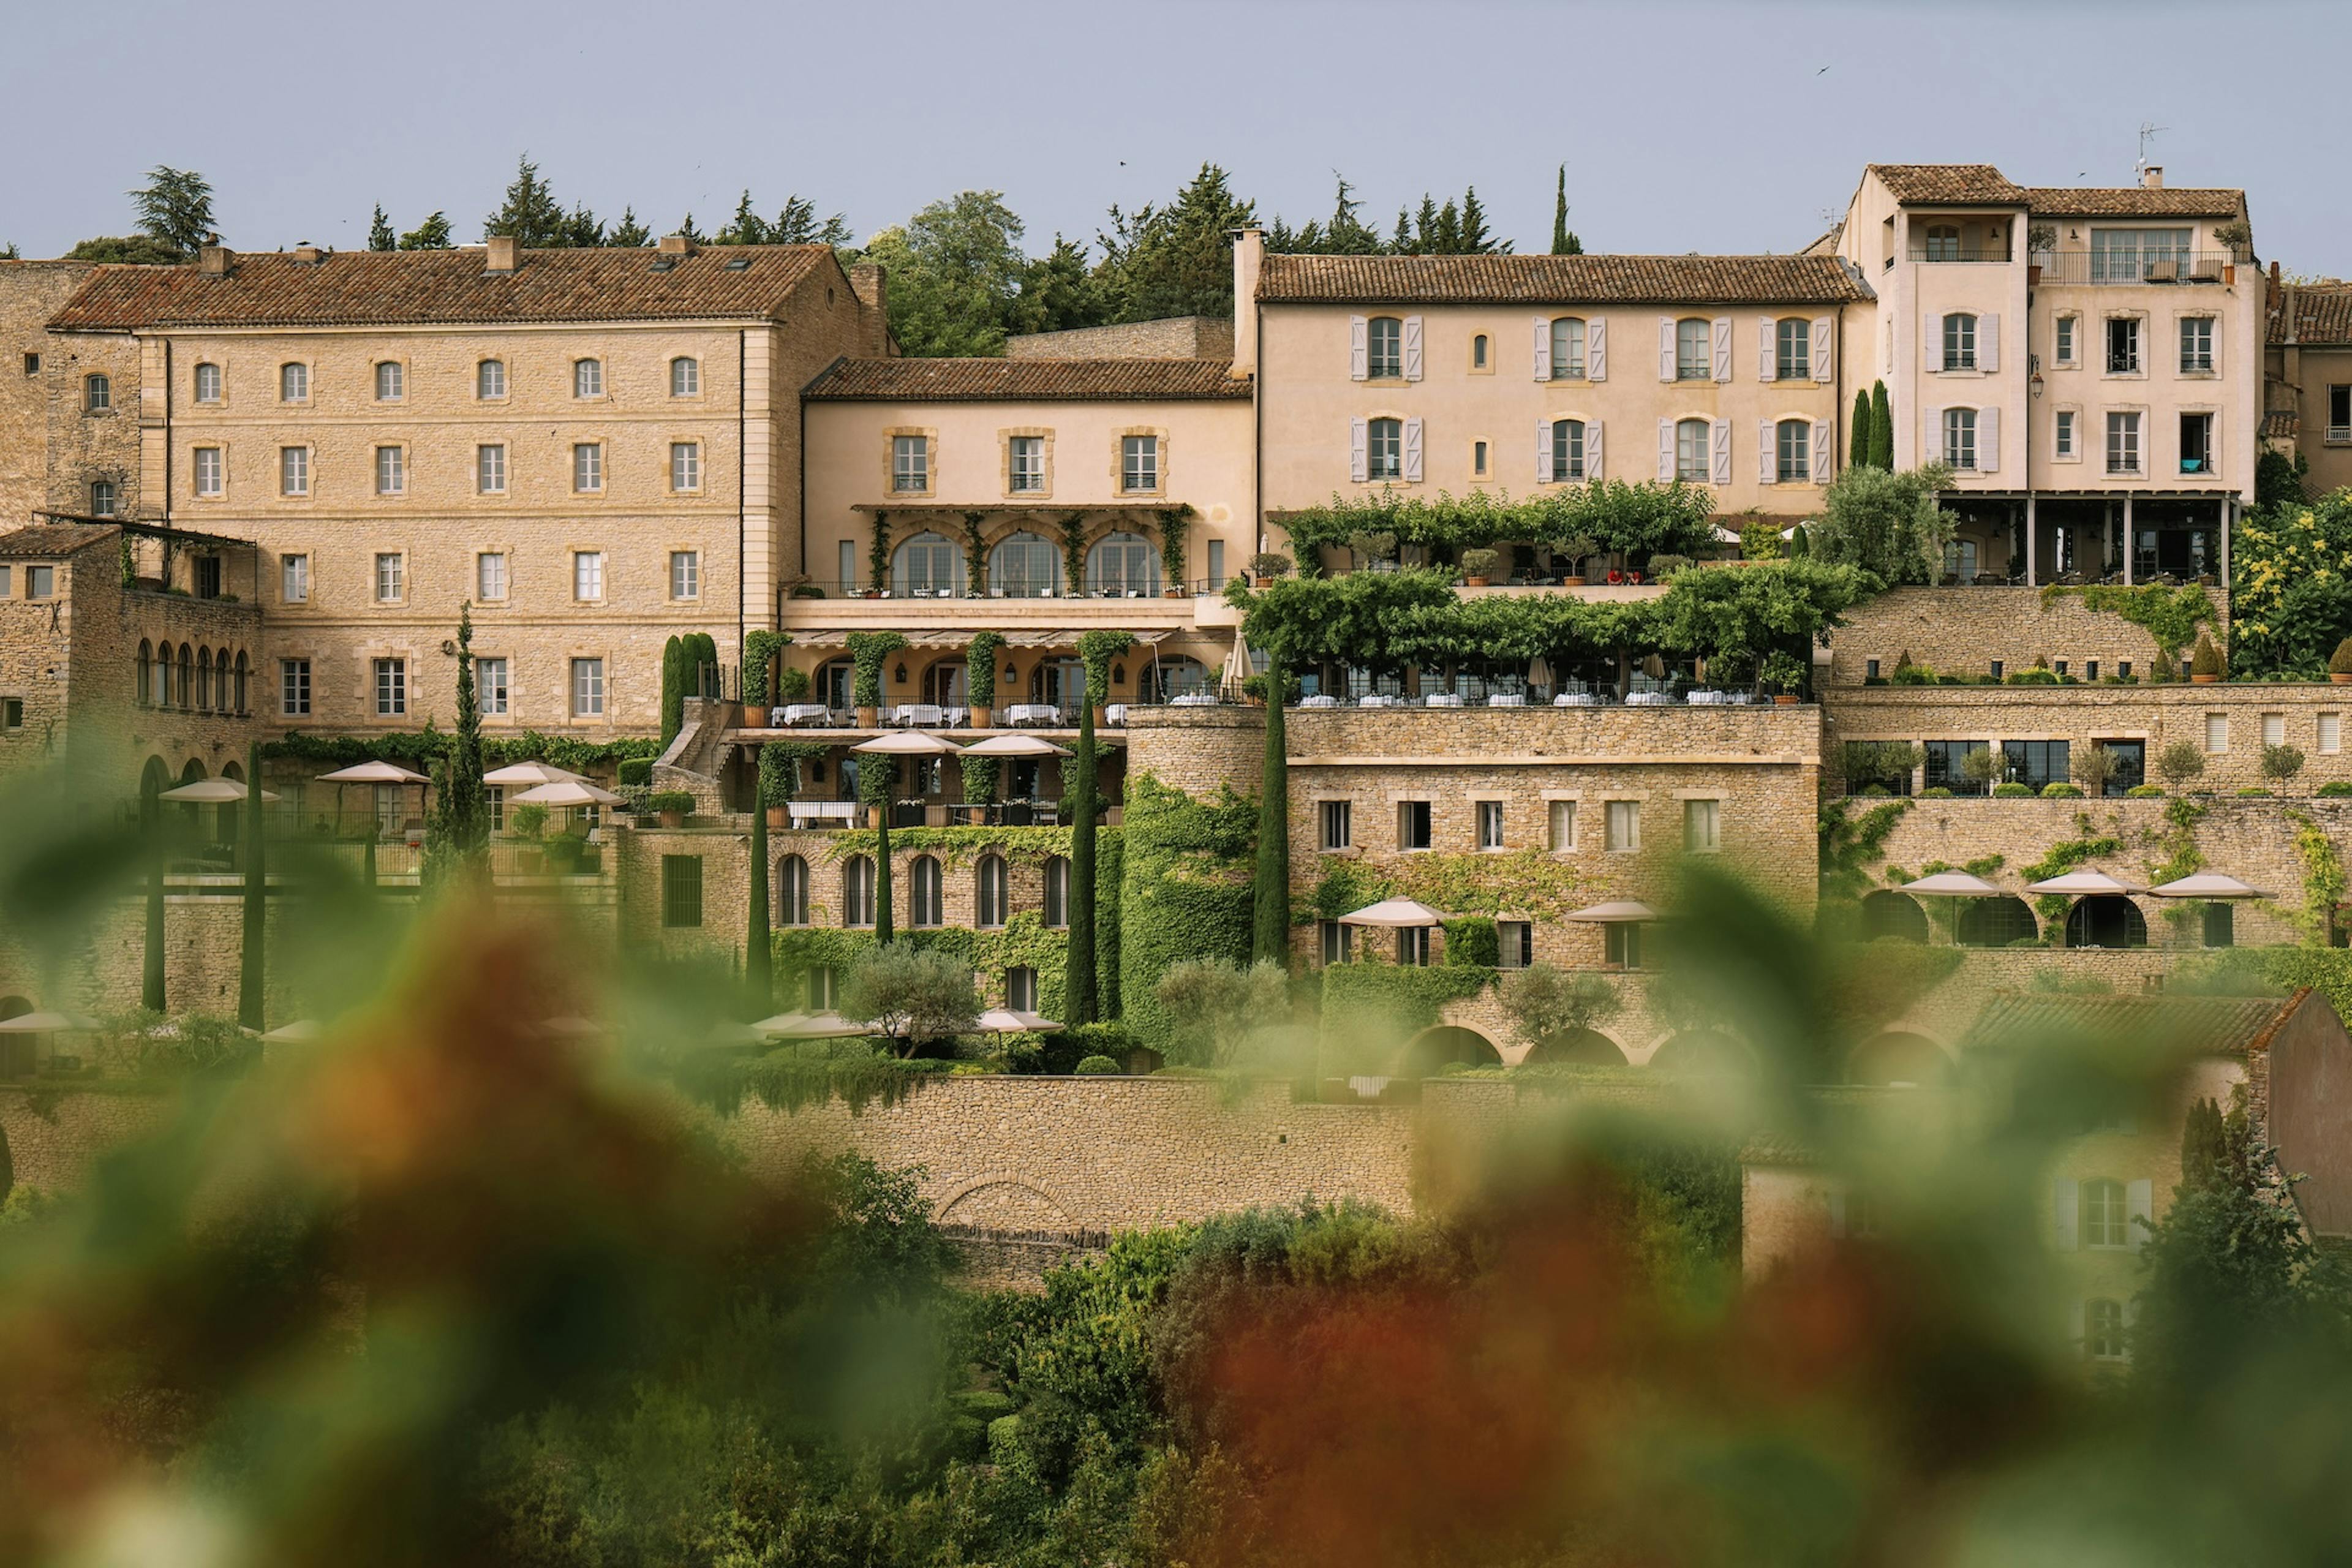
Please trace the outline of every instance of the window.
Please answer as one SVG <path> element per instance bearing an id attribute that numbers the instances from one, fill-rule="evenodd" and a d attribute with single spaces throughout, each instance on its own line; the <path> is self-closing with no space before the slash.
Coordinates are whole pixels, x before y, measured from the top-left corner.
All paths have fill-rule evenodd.
<path id="1" fill-rule="evenodd" d="M 2261 715 L 2261 728 L 2263 743 L 2266 746 L 2276 746 L 2285 744 L 2285 721 L 2284 713 L 2268 712 Z"/>
<path id="2" fill-rule="evenodd" d="M 1947 371 L 1975 370 L 1978 317 L 1968 313 L 1950 313 L 1943 317 L 1942 368 Z"/>
<path id="3" fill-rule="evenodd" d="M 12 697 L 0 700 L 0 730 L 15 731 L 22 728 L 24 721 L 23 699 Z"/>
<path id="4" fill-rule="evenodd" d="M 503 399 L 507 395 L 508 386 L 506 367 L 501 360 L 491 359 L 479 362 L 477 372 L 477 395 L 478 399 L 488 400 Z"/>
<path id="5" fill-rule="evenodd" d="M 2226 753 L 2229 749 L 2229 723 L 2227 715 L 2222 713 L 2210 713 L 2205 717 L 2204 734 L 2204 750 L 2210 754 Z"/>
<path id="6" fill-rule="evenodd" d="M 1223 589 L 1226 583 L 1225 558 L 1225 541 L 1213 538 L 1208 543 L 1208 585 L 1213 591 Z"/>
<path id="7" fill-rule="evenodd" d="M 1926 788 L 1947 788 L 1960 795 L 1982 795 L 1989 791 L 1991 782 L 1972 779 L 1968 773 L 1968 756 L 1989 750 L 1988 742 L 1933 740 L 1924 742 Z"/>
<path id="8" fill-rule="evenodd" d="M 505 658 L 479 658 L 475 660 L 475 672 L 478 711 L 483 717 L 499 716 L 509 713 L 509 663 Z"/>
<path id="9" fill-rule="evenodd" d="M 1400 850 L 1425 850 L 1432 847 L 1432 807 L 1429 802 L 1401 802 L 1398 805 L 1398 847 Z"/>
<path id="10" fill-rule="evenodd" d="M 1675 380 L 1713 380 L 1712 334 L 1709 321 L 1698 318 L 1687 318 L 1677 321 L 1675 329 Z"/>
<path id="11" fill-rule="evenodd" d="M 1140 536 L 1127 532 L 1113 532 L 1097 543 L 1089 555 L 1087 585 L 1095 591 L 1118 596 L 1157 596 L 1160 590 L 1159 551 Z"/>
<path id="12" fill-rule="evenodd" d="M 89 487 L 89 510 L 92 517 L 110 518 L 116 516 L 119 502 L 118 487 L 110 480 L 96 480 Z"/>
<path id="13" fill-rule="evenodd" d="M 194 399 L 200 404 L 218 404 L 222 398 L 222 379 L 220 367 L 215 363 L 200 363 L 194 369 Z M 86 380 L 86 406 L 93 410 L 109 407 L 109 378 L 104 375 L 91 375 Z"/>
<path id="14" fill-rule="evenodd" d="M 934 928 L 944 924 L 943 900 L 943 873 L 940 861 L 931 855 L 915 857 L 910 868 L 911 900 L 910 922 L 916 928 Z"/>
<path id="15" fill-rule="evenodd" d="M 2212 901 L 2203 907 L 2202 930 L 2203 945 L 2208 948 L 2227 948 L 2234 945 L 2234 921 L 2232 906 L 2225 902 Z"/>
<path id="16" fill-rule="evenodd" d="M 1014 597 L 1048 597 L 1062 592 L 1060 548 L 1037 534 L 1024 531 L 1010 536 L 996 545 L 990 557 L 989 587 L 992 595 Z"/>
<path id="17" fill-rule="evenodd" d="M 1551 425 L 1551 478 L 1557 482 L 1581 480 L 1585 478 L 1586 448 L 1586 426 L 1581 420 L 1558 420 Z"/>
<path id="18" fill-rule="evenodd" d="M 1780 421 L 1776 427 L 1776 474 L 1780 483 L 1809 482 L 1811 477 L 1811 428 L 1810 421 L 1793 419 Z"/>
<path id="19" fill-rule="evenodd" d="M 924 492 L 929 489 L 929 437 L 917 435 L 892 437 L 892 489 L 896 493 Z"/>
<path id="20" fill-rule="evenodd" d="M 375 465 L 376 492 L 381 495 L 398 495 L 404 492 L 404 447 L 378 447 L 375 450 Z"/>
<path id="21" fill-rule="evenodd" d="M 2124 1184 L 2111 1180 L 2094 1180 L 2082 1183 L 2079 1190 L 2081 1246 L 2087 1248 L 2120 1248 L 2128 1245 L 2128 1224 Z"/>
<path id="22" fill-rule="evenodd" d="M 2009 741 L 2003 742 L 2003 768 L 2008 781 L 2024 784 L 2036 792 L 2052 784 L 2070 782 L 2070 742 L 2063 741 Z"/>
<path id="23" fill-rule="evenodd" d="M 1690 799 L 1684 802 L 1684 847 L 1686 852 L 1709 853 L 1720 849 L 1720 802 L 1713 799 Z"/>
<path id="24" fill-rule="evenodd" d="M 398 552 L 379 552 L 374 557 L 374 598 L 381 603 L 396 603 L 404 595 L 404 556 Z"/>
<path id="25" fill-rule="evenodd" d="M 1498 946 L 1498 967 L 1507 970 L 1526 969 L 1532 962 L 1532 922 L 1520 921 L 1497 921 Z"/>
<path id="26" fill-rule="evenodd" d="M 2352 384 L 2330 384 L 2327 389 L 2327 425 L 2326 437 L 2329 442 L 2352 442 Z"/>
<path id="27" fill-rule="evenodd" d="M 1572 800 L 1554 800 L 1548 804 L 1548 828 L 1549 847 L 1554 853 L 1571 851 L 1576 849 L 1577 802 Z"/>
<path id="28" fill-rule="evenodd" d="M 852 858 L 844 865 L 843 875 L 842 921 L 845 927 L 872 926 L 875 922 L 875 863 L 870 857 L 860 855 Z"/>
<path id="29" fill-rule="evenodd" d="M 1489 368 L 1489 340 L 1486 334 L 1479 333 L 1473 336 L 1471 347 L 1471 362 L 1473 371 L 1483 371 Z"/>
<path id="30" fill-rule="evenodd" d="M 577 552 L 573 553 L 574 572 L 573 594 L 576 601 L 592 602 L 603 599 L 604 591 L 604 557 L 602 552 Z"/>
<path id="31" fill-rule="evenodd" d="M 1121 438 L 1121 489 L 1127 492 L 1151 492 L 1160 489 L 1159 438 L 1155 436 L 1126 436 Z"/>
<path id="32" fill-rule="evenodd" d="M 301 497 L 310 494 L 309 448 L 298 446 L 280 448 L 280 480 L 282 496 Z"/>
<path id="33" fill-rule="evenodd" d="M 1399 318 L 1375 317 L 1369 321 L 1367 339 L 1368 353 L 1366 373 L 1369 378 L 1401 378 L 1402 374 L 1402 322 Z"/>
<path id="34" fill-rule="evenodd" d="M 965 584 L 964 551 L 939 533 L 924 531 L 900 544 L 893 558 L 892 586 L 896 592 L 920 596 L 936 596 L 961 592 Z"/>
<path id="35" fill-rule="evenodd" d="M 1810 321 L 1803 318 L 1785 318 L 1778 321 L 1776 327 L 1776 379 L 1802 381 L 1813 378 Z"/>
<path id="36" fill-rule="evenodd" d="M 1373 479 L 1394 479 L 1402 477 L 1402 421 L 1393 418 L 1375 418 L 1369 421 L 1367 426 L 1367 478 Z"/>
<path id="37" fill-rule="evenodd" d="M 1319 922 L 1321 961 L 1325 965 L 1353 962 L 1354 928 L 1337 921 L 1323 921 Z"/>
<path id="38" fill-rule="evenodd" d="M 2091 237 L 2091 281 L 2097 283 L 2178 281 L 2189 256 L 2191 229 L 2182 228 L 2094 228 Z"/>
<path id="39" fill-rule="evenodd" d="M 1943 462 L 1956 470 L 1972 470 L 1976 468 L 1977 449 L 1977 414 L 1975 410 L 1965 408 L 1947 408 L 1943 414 Z"/>
<path id="40" fill-rule="evenodd" d="M 694 600 L 699 597 L 699 584 L 698 551 L 674 551 L 669 554 L 669 574 L 670 597 L 679 600 Z"/>
<path id="41" fill-rule="evenodd" d="M 2136 475 L 2141 472 L 2140 438 L 2140 414 L 2110 412 L 2106 417 L 2106 444 L 2105 463 L 2106 472 L 2115 475 Z"/>
<path id="42" fill-rule="evenodd" d="M 404 367 L 399 362 L 381 362 L 374 368 L 374 395 L 377 401 L 394 401 L 402 399 L 404 395 Z"/>
<path id="43" fill-rule="evenodd" d="M 804 858 L 798 855 L 786 855 L 778 863 L 774 879 L 778 900 L 777 924 L 789 927 L 800 927 L 808 925 L 809 868 Z"/>
<path id="44" fill-rule="evenodd" d="M 1008 968 L 1004 977 L 1004 991 L 1007 1008 L 1017 1012 L 1034 1013 L 1037 1005 L 1037 974 L 1034 969 L 1025 965 Z"/>
<path id="45" fill-rule="evenodd" d="M 23 364 L 24 374 L 29 376 L 39 374 L 41 366 L 41 356 L 37 353 L 26 353 L 23 357 Z"/>
<path id="46" fill-rule="evenodd" d="M 1710 428 L 1708 422 L 1703 419 L 1684 419 L 1675 426 L 1675 478 L 1684 482 L 1706 483 L 1711 480 Z"/>
<path id="47" fill-rule="evenodd" d="M 307 658 L 285 658 L 280 661 L 281 685 L 281 714 L 291 717 L 308 716 L 311 713 L 310 663 Z"/>
<path id="48" fill-rule="evenodd" d="M 1008 489 L 1013 492 L 1043 492 L 1045 487 L 1044 438 L 1036 437 L 1015 437 L 1010 438 L 1008 455 Z"/>
<path id="49" fill-rule="evenodd" d="M 698 396 L 700 392 L 698 362 L 691 357 L 680 356 L 670 361 L 670 395 L 677 398 L 689 398 Z"/>
<path id="50" fill-rule="evenodd" d="M 667 928 L 699 927 L 702 923 L 703 859 L 699 855 L 664 855 L 662 858 L 662 924 Z"/>
<path id="51" fill-rule="evenodd" d="M 2073 458 L 2077 456 L 2076 442 L 2077 414 L 2072 410 L 2060 410 L 2056 412 L 2053 437 L 2053 455 L 2060 458 Z"/>
<path id="52" fill-rule="evenodd" d="M 1488 442 L 1481 440 L 1473 443 L 1473 471 L 1475 476 L 1485 477 L 1488 471 Z"/>
<path id="53" fill-rule="evenodd" d="M 2320 754 L 2337 754 L 2340 751 L 2340 715 L 2331 712 L 2324 712 L 2315 716 L 2316 727 L 2316 749 Z"/>
<path id="54" fill-rule="evenodd" d="M 1957 225 L 1937 225 L 1927 227 L 1926 240 L 1926 259 L 1932 262 L 1948 262 L 1960 260 L 1960 230 Z"/>
<path id="55" fill-rule="evenodd" d="M 1475 804 L 1475 824 L 1477 847 L 1482 850 L 1499 850 L 1505 847 L 1504 803 L 1497 801 L 1479 801 Z"/>
<path id="56" fill-rule="evenodd" d="M 477 447 L 477 478 L 478 492 L 485 494 L 503 494 L 507 489 L 507 448 L 501 444 L 487 444 Z"/>
<path id="57" fill-rule="evenodd" d="M 35 600 L 45 600 L 53 596 L 55 567 L 47 565 L 30 565 L 25 569 L 26 598 Z"/>
<path id="58" fill-rule="evenodd" d="M 2209 413 L 2184 413 L 2179 417 L 2179 468 L 2182 474 L 2210 473 L 2213 467 L 2212 437 L 2213 416 Z"/>
<path id="59" fill-rule="evenodd" d="M 1069 863 L 1065 857 L 1049 857 L 1045 867 L 1042 919 L 1048 929 L 1065 929 L 1067 925 L 1067 903 Z"/>
<path id="60" fill-rule="evenodd" d="M 281 556 L 281 602 L 288 604 L 306 603 L 309 595 L 310 558 L 306 554 L 297 553 Z"/>
<path id="61" fill-rule="evenodd" d="M 1427 966 L 1429 963 L 1429 929 L 1425 927 L 1399 928 L 1396 931 L 1396 961 L 1401 966 Z"/>
<path id="62" fill-rule="evenodd" d="M 2185 374 L 2210 374 L 2214 369 L 2213 348 L 2213 317 L 2183 317 L 2179 322 L 2179 372 Z"/>
<path id="63" fill-rule="evenodd" d="M 805 994 L 808 1009 L 814 1012 L 832 1009 L 837 1005 L 838 972 L 833 965 L 814 966 L 807 972 Z"/>
<path id="64" fill-rule="evenodd" d="M 1318 815 L 1320 825 L 1320 847 L 1327 852 L 1351 847 L 1352 803 L 1342 800 L 1329 800 L 1319 803 Z"/>
<path id="65" fill-rule="evenodd" d="M 1000 928 L 1006 924 L 1009 908 L 1008 868 L 1003 857 L 991 854 L 982 857 L 977 867 L 975 879 L 975 922 L 982 929 Z"/>
<path id="66" fill-rule="evenodd" d="M 373 660 L 376 714 L 381 717 L 404 716 L 406 712 L 406 674 L 404 658 L 388 658 Z"/>
<path id="67" fill-rule="evenodd" d="M 670 448 L 670 477 L 674 491 L 689 492 L 700 489 L 700 449 L 698 442 L 673 442 Z"/>
<path id="68" fill-rule="evenodd" d="M 477 597 L 484 601 L 502 601 L 508 596 L 508 558 L 504 552 L 495 552 L 477 554 Z"/>
<path id="69" fill-rule="evenodd" d="M 573 394 L 576 398 L 596 398 L 604 395 L 604 378 L 601 362 L 594 359 L 583 359 L 573 363 Z"/>
<path id="70" fill-rule="evenodd" d="M 2089 1360 L 2116 1362 L 2126 1359 L 2127 1353 L 2125 1333 L 2125 1310 L 2121 1302 L 2109 1299 L 2092 1299 L 2084 1303 L 2084 1355 Z"/>
<path id="71" fill-rule="evenodd" d="M 572 447 L 574 492 L 589 493 L 599 492 L 604 489 L 603 447 L 597 443 L 583 443 Z"/>
<path id="72" fill-rule="evenodd" d="M 2053 323 L 2053 363 L 2060 367 L 2073 367 L 2078 363 L 2078 317 L 2070 314 L 2057 317 Z"/>
<path id="73" fill-rule="evenodd" d="M 1550 372 L 1553 380 L 1581 380 L 1587 377 L 1587 324 L 1581 318 L 1566 317 L 1553 320 L 1550 330 Z"/>
<path id="74" fill-rule="evenodd" d="M 603 717 L 605 710 L 604 661 L 600 658 L 579 658 L 571 660 L 571 711 L 574 717 L 586 718 Z"/>
<path id="75" fill-rule="evenodd" d="M 1613 800 L 1606 803 L 1605 818 L 1605 848 L 1613 852 L 1633 852 L 1640 847 L 1640 802 L 1632 800 Z"/>
<path id="76" fill-rule="evenodd" d="M 1642 928 L 1638 922 L 1612 921 L 1604 925 L 1604 963 L 1612 968 L 1637 969 L 1641 966 Z"/>
<path id="77" fill-rule="evenodd" d="M 203 497 L 218 497 L 223 494 L 224 481 L 222 453 L 220 447 L 195 447 L 193 453 L 194 494 Z"/>
<path id="78" fill-rule="evenodd" d="M 2108 374 L 2137 374 L 2140 369 L 2140 321 L 2135 317 L 2112 317 L 2106 321 L 2106 370 Z"/>

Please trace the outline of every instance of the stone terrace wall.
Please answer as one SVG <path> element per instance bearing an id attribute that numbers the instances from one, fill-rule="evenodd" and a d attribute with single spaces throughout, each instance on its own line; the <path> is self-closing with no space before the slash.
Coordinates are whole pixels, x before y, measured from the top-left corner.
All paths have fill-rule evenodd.
<path id="1" fill-rule="evenodd" d="M 2115 614 L 2088 610 L 2080 595 L 2054 595 L 2046 605 L 2038 586 L 1902 587 L 1878 595 L 1847 612 L 1847 625 L 1832 633 L 1832 684 L 1858 687 L 1865 679 L 1868 659 L 1879 660 L 1881 676 L 1891 676 L 1901 653 L 1939 673 L 1986 674 L 1991 659 L 2002 659 L 2006 673 L 2031 668 L 2038 658 L 2066 661 L 2075 674 L 2095 659 L 2102 674 L 2117 673 L 2120 662 L 2129 660 L 2134 672 L 2144 676 L 2152 665 L 2158 647 L 2147 629 Z M 2225 594 L 2218 587 L 2209 590 L 2217 640 L 2225 626 Z"/>
<path id="2" fill-rule="evenodd" d="M 1004 352 L 1012 359 L 1120 359 L 1161 358 L 1229 360 L 1233 357 L 1234 324 L 1231 319 L 1194 316 L 1009 336 Z"/>
<path id="3" fill-rule="evenodd" d="M 79 1186 L 93 1161 L 109 1150 L 158 1130 L 171 1112 L 174 1102 L 164 1094 L 132 1090 L 33 1092 L 16 1086 L 0 1086 L 0 1131 L 5 1131 L 17 1184 L 53 1193 Z"/>
<path id="4" fill-rule="evenodd" d="M 1245 705 L 1190 708 L 1150 706 L 1129 709 L 1128 776 L 1134 777 L 1149 773 L 1164 784 L 1199 798 L 1213 796 L 1220 784 L 1229 784 L 1239 794 L 1255 795 L 1264 776 L 1265 710 Z M 1293 732 L 1289 743 L 1294 752 L 1299 744 Z M 1295 725 L 1297 713 L 1288 715 Z"/>

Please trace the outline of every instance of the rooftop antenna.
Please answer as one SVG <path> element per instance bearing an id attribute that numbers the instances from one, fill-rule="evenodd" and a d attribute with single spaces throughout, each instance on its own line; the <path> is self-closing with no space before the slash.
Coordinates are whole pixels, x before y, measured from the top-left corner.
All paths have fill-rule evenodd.
<path id="1" fill-rule="evenodd" d="M 2138 156 L 2136 165 L 2136 176 L 2144 176 L 2148 166 L 2147 154 L 2151 138 L 2168 129 L 2150 122 L 2142 122 L 2138 129 Z"/>

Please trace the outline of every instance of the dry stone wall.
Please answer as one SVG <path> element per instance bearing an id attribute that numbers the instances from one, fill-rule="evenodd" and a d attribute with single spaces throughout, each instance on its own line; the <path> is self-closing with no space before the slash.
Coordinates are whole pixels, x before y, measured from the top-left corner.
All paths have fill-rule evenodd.
<path id="1" fill-rule="evenodd" d="M 2147 629 L 2114 613 L 2090 610 L 2079 595 L 2044 595 L 2039 586 L 1901 587 L 1877 595 L 1853 608 L 1831 638 L 1831 682 L 1838 687 L 1860 687 L 1876 660 L 1880 677 L 1891 677 L 1900 656 L 1907 652 L 1914 663 L 1942 674 L 1986 675 L 1997 658 L 2007 674 L 2029 669 L 2041 658 L 2081 675 L 2095 660 L 2099 674 L 2149 673 L 2158 649 Z M 2208 624 L 2220 642 L 2225 634 L 2225 594 L 2218 587 L 2208 591 L 2216 613 Z"/>

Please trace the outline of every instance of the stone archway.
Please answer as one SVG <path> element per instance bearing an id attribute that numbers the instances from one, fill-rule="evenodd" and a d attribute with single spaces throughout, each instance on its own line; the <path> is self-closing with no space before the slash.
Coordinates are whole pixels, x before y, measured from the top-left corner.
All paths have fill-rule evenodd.
<path id="1" fill-rule="evenodd" d="M 1519 1065 L 1601 1065 L 1622 1066 L 1628 1063 L 1626 1052 L 1606 1035 L 1586 1027 L 1549 1036 L 1530 1047 Z"/>
<path id="2" fill-rule="evenodd" d="M 937 1224 L 971 1226 L 978 1229 L 1015 1232 L 1038 1231 L 1065 1232 L 1077 1227 L 1070 1210 L 1038 1185 L 1017 1173 L 995 1173 L 969 1181 L 948 1194 L 938 1205 Z"/>
<path id="3" fill-rule="evenodd" d="M 1400 1077 L 1427 1077 L 1453 1065 L 1496 1066 L 1507 1059 L 1500 1046 L 1483 1030 L 1469 1025 L 1441 1024 L 1430 1026 L 1412 1037 L 1400 1055 Z"/>
<path id="4" fill-rule="evenodd" d="M 1847 1062 L 1846 1079 L 1851 1083 L 1885 1087 L 1897 1086 L 1916 1087 L 1937 1085 L 1948 1080 L 1955 1068 L 1952 1058 L 1942 1047 L 1926 1036 L 1907 1031 L 1885 1031 L 1856 1047 Z"/>
<path id="5" fill-rule="evenodd" d="M 1696 1029 L 1679 1032 L 1658 1045 L 1649 1056 L 1647 1065 L 1671 1071 L 1708 1074 L 1754 1074 L 1758 1064 L 1749 1047 L 1731 1036 L 1712 1030 Z"/>

